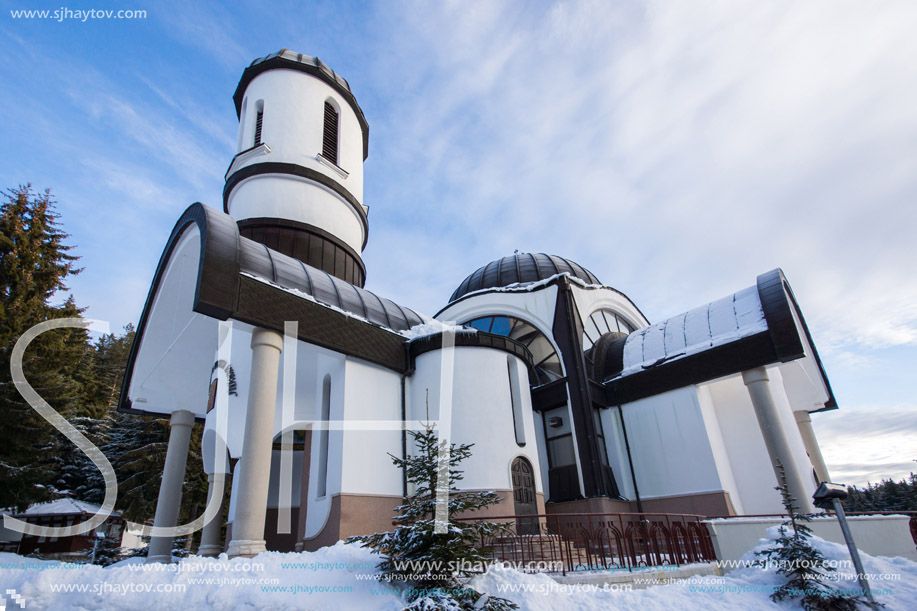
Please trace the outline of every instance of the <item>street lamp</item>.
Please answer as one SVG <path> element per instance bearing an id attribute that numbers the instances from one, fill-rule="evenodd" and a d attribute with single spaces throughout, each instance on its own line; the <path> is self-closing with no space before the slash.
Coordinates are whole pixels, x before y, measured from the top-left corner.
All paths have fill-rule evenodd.
<path id="1" fill-rule="evenodd" d="M 824 509 L 834 509 L 836 515 L 857 573 L 857 579 L 868 600 L 875 606 L 875 601 L 872 595 L 858 551 L 853 539 L 841 502 L 848 494 L 844 485 L 826 482 L 822 482 L 814 494 L 813 499 L 815 506 Z"/>

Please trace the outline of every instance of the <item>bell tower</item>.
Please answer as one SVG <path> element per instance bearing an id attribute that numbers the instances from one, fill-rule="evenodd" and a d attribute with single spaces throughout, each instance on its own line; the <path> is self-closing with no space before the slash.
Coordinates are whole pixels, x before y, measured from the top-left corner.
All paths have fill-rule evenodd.
<path id="1" fill-rule="evenodd" d="M 224 211 L 236 218 L 242 235 L 360 287 L 365 283 L 365 268 L 360 255 L 368 238 L 368 207 L 363 204 L 363 163 L 368 153 L 368 124 L 347 82 L 319 59 L 285 49 L 252 62 L 244 71 L 233 98 L 239 121 L 237 151 L 226 174 L 223 195 Z"/>

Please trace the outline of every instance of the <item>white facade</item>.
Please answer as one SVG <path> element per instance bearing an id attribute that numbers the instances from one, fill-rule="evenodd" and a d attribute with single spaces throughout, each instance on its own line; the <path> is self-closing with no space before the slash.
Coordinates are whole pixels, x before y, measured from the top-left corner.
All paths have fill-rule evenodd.
<path id="1" fill-rule="evenodd" d="M 237 152 L 226 175 L 225 214 L 197 203 L 182 215 L 166 247 L 141 319 L 124 384 L 122 409 L 163 416 L 186 412 L 203 424 L 204 469 L 210 475 L 234 473 L 226 519 L 231 528 L 230 554 L 256 554 L 270 540 L 277 549 L 319 547 L 350 535 L 388 529 L 394 507 L 412 492 L 392 459 L 414 451 L 407 432 L 431 423 L 454 444 L 473 444 L 472 455 L 463 464 L 462 489 L 497 491 L 503 498 L 495 514 L 638 511 L 722 515 L 780 512 L 774 469 L 778 459 L 794 474 L 795 492 L 808 497 L 814 489 L 817 442 L 794 413 L 834 408 L 834 399 L 791 290 L 779 269 L 759 277 L 757 285 L 653 326 L 626 295 L 603 284 L 583 266 L 553 255 L 518 253 L 480 267 L 462 283 L 434 321 L 363 290 L 362 250 L 368 233 L 362 171 L 369 129 L 346 83 L 319 60 L 284 50 L 247 67 L 235 96 L 240 119 Z M 219 528 L 209 528 L 205 548 L 219 550 Z M 163 491 L 159 504 L 173 506 L 181 499 Z"/>
<path id="2" fill-rule="evenodd" d="M 247 167 L 265 163 L 284 163 L 312 170 L 339 184 L 363 206 L 363 135 L 355 111 L 337 90 L 325 82 L 305 73 L 290 69 L 279 69 L 260 73 L 248 84 L 242 105 L 236 157 L 227 173 L 228 178 Z M 236 184 L 228 196 L 226 211 L 237 220 L 268 217 L 307 223 L 338 237 L 357 252 L 361 252 L 367 237 L 366 227 L 357 210 L 337 192 L 308 178 L 279 172 L 255 175 Z M 339 113 L 338 160 L 334 163 L 322 156 L 324 105 L 328 101 Z M 260 112 L 262 122 L 259 142 L 255 142 L 256 122 Z"/>

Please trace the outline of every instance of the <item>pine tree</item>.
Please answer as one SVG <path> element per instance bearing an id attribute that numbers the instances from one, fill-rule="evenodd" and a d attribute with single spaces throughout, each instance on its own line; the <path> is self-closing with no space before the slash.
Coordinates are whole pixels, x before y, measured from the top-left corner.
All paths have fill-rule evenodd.
<path id="1" fill-rule="evenodd" d="M 450 445 L 447 476 L 441 480 L 438 457 L 446 448 L 445 441 L 439 442 L 431 426 L 423 432 L 410 431 L 417 453 L 404 459 L 389 455 L 396 466 L 405 470 L 407 482 L 414 485 L 414 492 L 397 508 L 395 531 L 348 538 L 348 543 L 362 543 L 385 558 L 379 565 L 384 580 L 403 584 L 409 610 L 438 610 L 483 609 L 498 611 L 518 608 L 512 601 L 495 597 L 485 597 L 468 586 L 467 579 L 476 571 L 481 572 L 488 562 L 487 552 L 476 545 L 506 530 L 505 525 L 484 521 L 452 521 L 453 516 L 482 509 L 501 501 L 495 492 L 461 492 L 454 487 L 464 476 L 457 466 L 471 455 L 470 444 Z M 436 499 L 438 486 L 442 482 L 448 489 L 448 517 L 447 532 L 440 534 L 435 532 Z"/>
<path id="2" fill-rule="evenodd" d="M 54 204 L 48 191 L 40 195 L 33 192 L 29 184 L 4 193 L 5 200 L 0 207 L 0 421 L 4 422 L 0 430 L 0 507 L 23 509 L 31 503 L 46 500 L 54 494 L 52 464 L 42 458 L 53 453 L 56 433 L 28 404 L 17 391 L 11 379 L 10 360 L 12 349 L 21 335 L 36 324 L 49 319 L 80 316 L 81 311 L 70 297 L 58 306 L 49 302 L 58 292 L 67 290 L 66 282 L 69 277 L 82 271 L 74 267 L 77 258 L 68 252 L 73 248 L 65 244 L 68 235 L 59 229 Z M 53 407 L 64 414 L 72 411 L 79 400 L 80 386 L 76 377 L 85 354 L 87 333 L 80 329 L 59 329 L 44 333 L 32 342 L 24 356 L 23 367 L 28 383 Z"/>
<path id="3" fill-rule="evenodd" d="M 100 566 L 108 566 L 133 555 L 132 551 L 121 547 L 118 539 L 106 536 L 97 538 L 94 542 L 94 546 L 84 551 L 83 553 L 87 561 Z"/>
<path id="4" fill-rule="evenodd" d="M 774 488 L 780 492 L 788 519 L 779 528 L 780 536 L 775 540 L 776 546 L 756 553 L 762 565 L 773 564 L 777 566 L 777 573 L 786 577 L 787 581 L 769 596 L 776 602 L 788 599 L 798 599 L 802 607 L 808 611 L 855 611 L 860 603 L 865 603 L 860 596 L 852 596 L 834 589 L 824 583 L 824 579 L 836 569 L 825 562 L 824 555 L 811 544 L 812 532 L 807 523 L 811 521 L 811 516 L 798 513 L 795 498 L 790 495 L 783 465 L 778 461 L 777 465 L 781 484 Z"/>
<path id="5" fill-rule="evenodd" d="M 71 414 L 67 414 L 70 423 L 102 449 L 108 458 L 112 459 L 105 450 L 111 443 L 111 437 L 116 426 L 116 409 L 121 384 L 134 331 L 132 326 L 128 324 L 123 335 L 104 334 L 91 346 L 87 346 L 87 354 L 78 377 L 81 388 L 79 407 Z M 58 450 L 53 453 L 52 462 L 58 475 L 55 484 L 58 493 L 91 503 L 102 504 L 105 492 L 105 483 L 101 473 L 88 457 L 68 440 L 61 437 Z"/>
<path id="6" fill-rule="evenodd" d="M 911 473 L 908 479 L 903 479 L 897 482 L 891 479 L 883 480 L 877 484 L 868 484 L 863 490 L 853 487 L 848 487 L 848 497 L 842 501 L 845 511 L 850 512 L 893 511 L 917 511 L 917 474 Z"/>

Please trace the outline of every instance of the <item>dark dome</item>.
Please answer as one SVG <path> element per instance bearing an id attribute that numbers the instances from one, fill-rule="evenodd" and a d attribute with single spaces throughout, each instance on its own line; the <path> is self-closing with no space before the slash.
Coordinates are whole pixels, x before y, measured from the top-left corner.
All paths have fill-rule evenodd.
<path id="1" fill-rule="evenodd" d="M 554 255 L 525 253 L 518 253 L 491 262 L 475 271 L 462 282 L 450 298 L 451 303 L 469 293 L 483 289 L 535 282 L 563 273 L 567 273 L 589 284 L 602 284 L 595 275 L 575 262 Z"/>

